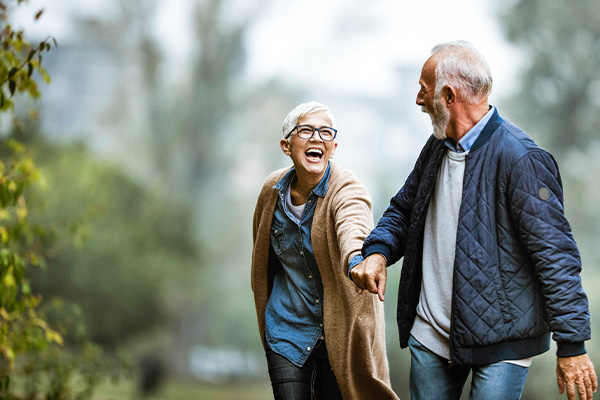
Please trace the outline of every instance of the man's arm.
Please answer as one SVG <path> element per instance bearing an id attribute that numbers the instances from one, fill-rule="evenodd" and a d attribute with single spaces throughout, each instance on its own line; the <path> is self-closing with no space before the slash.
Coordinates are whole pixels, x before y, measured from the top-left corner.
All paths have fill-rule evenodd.
<path id="1" fill-rule="evenodd" d="M 597 380 L 593 365 L 586 353 L 584 342 L 591 337 L 588 302 L 582 287 L 580 274 L 581 264 L 579 253 L 572 234 L 570 226 L 564 214 L 562 185 L 557 165 L 549 153 L 542 151 L 535 151 L 523 156 L 516 164 L 512 171 L 509 190 L 512 219 L 519 232 L 520 238 L 533 262 L 544 293 L 550 328 L 557 343 L 557 380 L 560 394 L 566 387 L 569 400 L 575 400 L 575 387 L 581 400 L 589 400 L 597 387 Z"/>
<path id="2" fill-rule="evenodd" d="M 389 206 L 378 223 L 376 228 L 371 232 L 365 241 L 362 248 L 363 261 L 356 265 L 351 264 L 349 276 L 357 288 L 357 292 L 362 294 L 364 289 L 374 294 L 378 294 L 379 299 L 383 302 L 387 277 L 387 266 L 397 261 L 404 253 L 412 203 L 409 194 L 409 189 L 406 184 L 390 202 Z M 406 182 L 411 182 L 413 173 Z"/>

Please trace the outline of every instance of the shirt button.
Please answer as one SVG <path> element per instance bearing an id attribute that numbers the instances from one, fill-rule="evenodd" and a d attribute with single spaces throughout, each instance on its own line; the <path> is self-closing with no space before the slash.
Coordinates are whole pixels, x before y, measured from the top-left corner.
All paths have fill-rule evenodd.
<path id="1" fill-rule="evenodd" d="M 314 277 L 311 275 L 309 275 L 308 278 L 311 279 Z"/>
<path id="2" fill-rule="evenodd" d="M 303 255 L 303 251 L 300 251 L 300 254 Z"/>
<path id="3" fill-rule="evenodd" d="M 316 303 L 319 303 L 319 299 L 316 299 Z"/>
<path id="4" fill-rule="evenodd" d="M 311 349 L 310 345 L 309 347 L 308 345 L 307 350 L 310 351 Z"/>
<path id="5" fill-rule="evenodd" d="M 323 327 L 323 324 L 322 323 L 318 324 L 321 326 L 319 327 Z"/>

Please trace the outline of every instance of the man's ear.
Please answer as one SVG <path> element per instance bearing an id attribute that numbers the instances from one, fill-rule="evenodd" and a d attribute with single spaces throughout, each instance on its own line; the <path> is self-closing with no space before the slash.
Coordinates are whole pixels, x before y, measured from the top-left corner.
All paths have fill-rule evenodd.
<path id="1" fill-rule="evenodd" d="M 291 146 L 288 140 L 284 139 L 281 139 L 280 142 L 280 146 L 284 154 L 288 156 L 291 156 Z"/>
<path id="2" fill-rule="evenodd" d="M 443 99 L 446 103 L 447 107 L 451 107 L 455 102 L 457 97 L 457 93 L 455 88 L 447 85 L 442 89 L 442 93 Z"/>

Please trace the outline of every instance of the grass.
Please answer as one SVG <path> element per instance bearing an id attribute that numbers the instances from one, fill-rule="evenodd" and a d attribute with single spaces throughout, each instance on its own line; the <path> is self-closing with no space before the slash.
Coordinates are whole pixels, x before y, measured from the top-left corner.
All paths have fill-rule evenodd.
<path id="1" fill-rule="evenodd" d="M 247 400 L 262 400 L 272 398 L 272 393 L 270 383 L 261 381 L 257 382 L 237 382 L 222 384 L 212 384 L 189 380 L 171 380 L 165 382 L 154 395 L 146 398 L 143 400 L 238 400 L 242 399 Z M 135 396 L 136 392 L 132 382 L 123 380 L 116 384 L 106 383 L 100 386 L 93 397 L 94 400 L 132 400 L 141 398 Z"/>

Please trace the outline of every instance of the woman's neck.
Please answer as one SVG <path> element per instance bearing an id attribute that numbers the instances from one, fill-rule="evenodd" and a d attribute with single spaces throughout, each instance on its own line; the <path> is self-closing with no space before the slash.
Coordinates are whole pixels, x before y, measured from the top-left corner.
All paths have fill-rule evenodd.
<path id="1" fill-rule="evenodd" d="M 318 184 L 323 177 L 310 176 L 312 175 L 305 176 L 299 175 L 296 171 L 296 175 L 292 178 L 290 190 L 291 201 L 294 206 L 298 206 L 306 203 L 308 197 L 312 191 Z"/>

